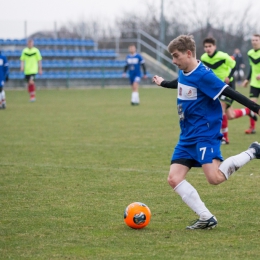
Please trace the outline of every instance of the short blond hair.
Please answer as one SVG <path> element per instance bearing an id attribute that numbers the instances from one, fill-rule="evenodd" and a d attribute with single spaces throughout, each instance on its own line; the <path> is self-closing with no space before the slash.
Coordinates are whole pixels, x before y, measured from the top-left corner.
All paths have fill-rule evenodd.
<path id="1" fill-rule="evenodd" d="M 176 50 L 183 53 L 189 50 L 191 51 L 193 56 L 195 57 L 196 55 L 196 46 L 194 38 L 192 35 L 181 35 L 171 41 L 168 46 L 168 49 L 169 53 L 173 53 Z"/>

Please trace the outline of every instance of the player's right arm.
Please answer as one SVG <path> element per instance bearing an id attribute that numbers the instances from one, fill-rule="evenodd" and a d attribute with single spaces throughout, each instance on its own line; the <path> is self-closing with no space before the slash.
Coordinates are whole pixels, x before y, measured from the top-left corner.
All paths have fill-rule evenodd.
<path id="1" fill-rule="evenodd" d="M 24 55 L 24 51 L 23 49 L 20 59 L 20 71 L 22 71 L 23 73 L 24 69 L 24 57 L 25 59 Z"/>
<path id="2" fill-rule="evenodd" d="M 248 84 L 250 80 L 252 72 L 252 67 L 250 66 L 249 72 L 247 78 L 243 81 L 242 85 L 243 87 L 247 87 Z"/>
<path id="3" fill-rule="evenodd" d="M 126 77 L 126 73 L 128 68 L 128 64 L 126 63 L 125 67 L 124 65 L 123 75 L 121 76 Z"/>
<path id="4" fill-rule="evenodd" d="M 177 89 L 178 85 L 178 78 L 172 81 L 165 81 L 162 77 L 155 75 L 153 78 L 153 82 L 157 84 L 159 86 L 161 86 L 165 88 Z"/>

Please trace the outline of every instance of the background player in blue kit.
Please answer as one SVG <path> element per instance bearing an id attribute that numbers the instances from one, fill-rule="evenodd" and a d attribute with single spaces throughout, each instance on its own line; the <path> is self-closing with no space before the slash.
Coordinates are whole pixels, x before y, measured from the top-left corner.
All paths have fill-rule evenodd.
<path id="1" fill-rule="evenodd" d="M 6 99 L 5 95 L 4 86 L 5 82 L 7 82 L 9 77 L 9 68 L 7 59 L 5 55 L 3 55 L 0 51 L 0 109 L 5 109 L 6 107 Z"/>
<path id="2" fill-rule="evenodd" d="M 177 79 L 172 81 L 166 81 L 157 75 L 153 77 L 153 81 L 158 85 L 167 88 L 177 89 L 177 104 L 181 130 L 179 140 L 174 150 L 171 160 L 171 164 L 168 179 L 169 184 L 182 199 L 199 217 L 193 224 L 187 227 L 187 229 L 210 229 L 217 226 L 217 218 L 210 212 L 201 199 L 196 189 L 185 179 L 187 174 L 192 167 L 202 167 L 204 173 L 209 183 L 215 185 L 222 183 L 226 180 L 237 170 L 254 158 L 260 159 L 260 144 L 256 142 L 252 143 L 247 150 L 237 155 L 230 157 L 223 161 L 220 149 L 222 136 L 219 130 L 222 122 L 222 110 L 219 98 L 220 95 L 224 95 L 233 99 L 254 111 L 259 115 L 260 113 L 260 106 L 233 89 L 224 82 L 219 79 L 212 71 L 201 62 L 196 59 L 196 46 L 193 37 L 189 35 L 181 35 L 169 43 L 168 49 L 173 59 L 173 63 L 179 67 L 179 74 Z"/>
<path id="3" fill-rule="evenodd" d="M 126 64 L 124 68 L 123 78 L 124 77 L 126 77 L 126 73 L 128 69 L 129 74 L 129 78 L 132 89 L 131 104 L 134 105 L 139 105 L 140 101 L 138 89 L 141 78 L 141 65 L 143 69 L 144 78 L 147 78 L 146 73 L 145 61 L 144 60 L 142 56 L 136 52 L 136 48 L 134 44 L 130 44 L 128 49 L 129 53 L 126 57 Z"/>

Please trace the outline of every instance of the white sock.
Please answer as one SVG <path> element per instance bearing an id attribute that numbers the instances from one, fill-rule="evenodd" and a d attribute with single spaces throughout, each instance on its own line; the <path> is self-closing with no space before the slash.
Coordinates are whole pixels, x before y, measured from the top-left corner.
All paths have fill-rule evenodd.
<path id="1" fill-rule="evenodd" d="M 131 98 L 131 102 L 134 103 L 135 103 L 135 94 L 134 93 L 136 92 L 132 92 Z"/>
<path id="2" fill-rule="evenodd" d="M 256 151 L 252 148 L 249 149 L 239 154 L 234 156 L 232 156 L 223 161 L 221 165 L 220 164 L 219 169 L 225 176 L 227 180 L 231 175 L 241 167 L 247 163 L 251 160 L 255 158 L 254 154 L 252 154 Z"/>
<path id="3" fill-rule="evenodd" d="M 246 114 L 246 110 L 247 109 L 244 108 L 240 109 L 242 112 L 243 116 L 247 115 Z"/>
<path id="4" fill-rule="evenodd" d="M 2 100 L 5 104 L 5 92 L 6 91 L 2 90 L 1 95 L 1 102 Z"/>
<path id="5" fill-rule="evenodd" d="M 132 97 L 131 102 L 135 103 L 139 103 L 139 93 L 137 92 L 132 92 Z"/>
<path id="6" fill-rule="evenodd" d="M 135 92 L 136 94 L 136 103 L 140 103 L 139 94 L 139 92 Z"/>
<path id="7" fill-rule="evenodd" d="M 198 215 L 200 220 L 206 220 L 212 217 L 213 215 L 206 207 L 204 203 L 202 202 L 198 193 L 194 187 L 189 183 L 185 180 L 184 180 L 180 183 L 174 188 L 175 192 L 179 194 L 184 202 Z"/>

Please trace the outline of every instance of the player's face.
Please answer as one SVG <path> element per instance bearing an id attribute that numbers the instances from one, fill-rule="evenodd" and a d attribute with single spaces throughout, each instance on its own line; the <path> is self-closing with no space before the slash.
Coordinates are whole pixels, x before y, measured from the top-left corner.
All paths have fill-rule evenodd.
<path id="1" fill-rule="evenodd" d="M 129 46 L 129 53 L 131 54 L 135 54 L 136 52 L 136 47 L 134 46 Z"/>
<path id="2" fill-rule="evenodd" d="M 205 43 L 204 46 L 204 51 L 210 56 L 214 54 L 212 53 L 214 53 L 216 49 L 216 45 L 214 45 L 211 43 Z"/>
<path id="3" fill-rule="evenodd" d="M 187 71 L 190 63 L 191 52 L 189 51 L 187 51 L 183 53 L 179 51 L 176 50 L 171 53 L 173 61 L 173 64 L 177 65 L 179 69 L 184 70 L 182 71 Z"/>
<path id="4" fill-rule="evenodd" d="M 27 44 L 28 48 L 32 48 L 34 44 L 32 40 L 29 40 Z"/>
<path id="5" fill-rule="evenodd" d="M 254 36 L 251 38 L 251 42 L 254 50 L 256 50 L 260 49 L 260 37 L 256 36 Z"/>

